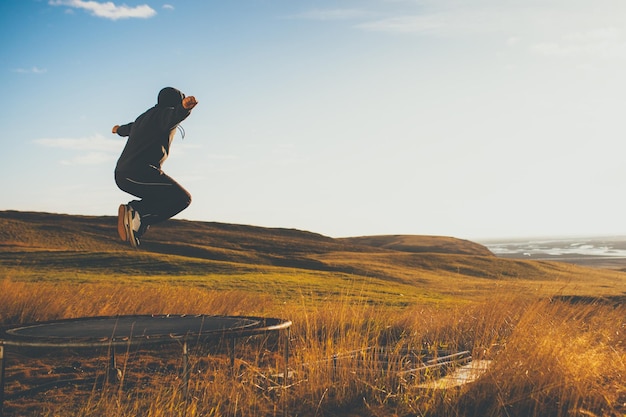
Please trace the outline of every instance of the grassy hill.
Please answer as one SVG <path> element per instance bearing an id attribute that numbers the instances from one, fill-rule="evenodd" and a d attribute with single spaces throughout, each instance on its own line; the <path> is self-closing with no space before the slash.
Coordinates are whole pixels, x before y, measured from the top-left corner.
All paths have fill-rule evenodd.
<path id="1" fill-rule="evenodd" d="M 449 237 L 393 235 L 335 239 L 306 231 L 204 222 L 172 220 L 153 228 L 136 251 L 117 239 L 116 218 L 26 212 L 0 211 L 0 326 L 64 318 L 129 314 L 219 314 L 282 317 L 293 321 L 289 341 L 291 375 L 288 395 L 283 396 L 267 377 L 267 369 L 279 364 L 279 349 L 266 349 L 265 338 L 246 340 L 247 346 L 238 346 L 237 378 L 226 367 L 225 357 L 200 351 L 194 356 L 190 402 L 182 402 L 175 376 L 179 360 L 172 355 L 166 368 L 155 358 L 157 353 L 127 351 L 128 372 L 109 392 L 64 388 L 8 401 L 9 415 L 118 416 L 163 416 L 176 414 L 217 416 L 234 415 L 277 416 L 277 397 L 294 416 L 436 416 L 493 417 L 624 415 L 626 401 L 624 311 L 626 272 L 584 267 L 559 262 L 498 258 L 479 244 Z M 475 383 L 449 390 L 423 389 L 421 382 L 438 378 L 438 372 L 405 374 L 406 358 L 449 351 L 471 351 L 472 359 L 493 361 L 487 373 Z M 56 369 L 68 369 L 67 363 L 78 363 L 94 372 L 99 369 L 78 354 L 74 362 L 59 356 L 60 367 L 49 364 L 52 354 L 21 359 L 22 353 L 12 356 L 8 372 L 8 393 L 20 392 L 46 379 L 67 378 Z M 386 358 L 370 347 L 385 347 Z M 83 370 L 73 368 L 72 375 L 80 378 Z"/>
<path id="2" fill-rule="evenodd" d="M 329 294 L 358 293 L 359 297 L 375 303 L 406 304 L 418 300 L 439 302 L 487 297 L 496 286 L 503 290 L 526 291 L 529 287 L 546 294 L 605 296 L 623 295 L 626 291 L 622 272 L 594 270 L 558 263 L 496 258 L 486 247 L 476 243 L 449 237 L 397 235 L 346 238 L 336 239 L 300 230 L 180 220 L 172 220 L 152 227 L 138 250 L 131 249 L 116 236 L 116 217 L 77 216 L 49 213 L 5 211 L 0 213 L 0 264 L 10 279 L 52 281 L 80 280 L 85 281 L 154 282 L 167 277 L 170 283 L 249 292 L 271 292 L 282 297 L 297 294 L 325 299 Z"/>
<path id="3" fill-rule="evenodd" d="M 488 256 L 493 255 L 485 246 L 473 242 L 448 237 L 405 235 L 372 236 L 336 239 L 309 232 L 292 229 L 260 227 L 197 221 L 171 220 L 157 226 L 146 235 L 146 240 L 142 242 L 142 249 L 164 253 L 171 253 L 190 257 L 219 258 L 218 252 L 209 248 L 273 257 L 296 257 L 303 254 L 320 253 L 335 251 L 366 252 L 378 252 L 382 249 L 413 253 L 432 253 L 465 254 Z M 98 217 L 32 212 L 0 211 L 1 228 L 0 233 L 0 243 L 4 246 L 17 246 L 38 248 L 82 250 L 125 250 L 127 245 L 119 241 L 116 232 L 116 218 L 111 216 Z M 198 249 L 203 248 L 208 252 L 203 252 Z"/>
<path id="4" fill-rule="evenodd" d="M 472 255 L 488 256 L 493 254 L 486 247 L 477 243 L 450 237 L 416 235 L 382 235 L 378 236 L 368 236 L 345 238 L 340 240 L 353 244 L 387 249 L 404 252 L 415 253 L 442 253 Z"/>

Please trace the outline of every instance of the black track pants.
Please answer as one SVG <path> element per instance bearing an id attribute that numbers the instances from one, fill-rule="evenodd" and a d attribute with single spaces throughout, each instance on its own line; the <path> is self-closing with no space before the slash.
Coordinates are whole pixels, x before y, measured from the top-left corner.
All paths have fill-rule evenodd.
<path id="1" fill-rule="evenodd" d="M 161 170 L 153 166 L 149 166 L 128 172 L 115 172 L 115 181 L 120 189 L 141 199 L 130 202 L 131 207 L 139 213 L 143 227 L 167 220 L 180 212 L 189 206 L 191 202 L 191 195 L 173 179 L 167 175 Z"/>

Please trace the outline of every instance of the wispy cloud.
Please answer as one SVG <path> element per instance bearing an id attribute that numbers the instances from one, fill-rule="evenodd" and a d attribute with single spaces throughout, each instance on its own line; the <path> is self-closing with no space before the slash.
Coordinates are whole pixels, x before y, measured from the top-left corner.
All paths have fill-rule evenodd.
<path id="1" fill-rule="evenodd" d="M 403 16 L 388 18 L 380 20 L 359 24 L 358 27 L 365 30 L 385 32 L 396 33 L 433 33 L 443 30 L 447 24 L 443 16 L 429 15 L 424 16 Z"/>
<path id="2" fill-rule="evenodd" d="M 90 150 L 116 152 L 120 150 L 124 143 L 122 141 L 113 139 L 107 139 L 99 134 L 85 138 L 43 138 L 35 140 L 35 142 L 43 146 L 66 149 L 73 150 Z"/>
<path id="3" fill-rule="evenodd" d="M 461 0 L 424 0 L 402 1 L 398 0 L 395 4 L 400 6 L 384 18 L 364 20 L 355 26 L 360 29 L 368 31 L 397 34 L 408 34 L 437 37 L 461 37 L 479 35 L 499 35 L 510 46 L 519 44 L 522 39 L 529 44 L 534 44 L 532 50 L 538 54 L 557 56 L 578 56 L 594 54 L 608 57 L 623 56 L 626 42 L 619 29 L 626 30 L 626 26 L 620 18 L 626 10 L 626 2 L 598 0 L 598 5 L 580 1 L 556 0 L 531 0 L 524 2 L 504 2 L 496 0 L 478 0 L 471 2 L 471 6 Z"/>
<path id="4" fill-rule="evenodd" d="M 98 134 L 87 138 L 43 138 L 35 140 L 34 142 L 44 147 L 61 149 L 69 151 L 68 154 L 69 158 L 61 160 L 60 163 L 64 165 L 92 165 L 113 162 L 121 151 L 125 143 L 123 140 L 107 139 Z"/>
<path id="5" fill-rule="evenodd" d="M 49 0 L 49 4 L 53 6 L 63 6 L 85 10 L 89 11 L 92 15 L 103 18 L 114 20 L 128 18 L 149 18 L 156 15 L 156 11 L 147 5 L 139 5 L 134 7 L 130 7 L 126 5 L 117 5 L 112 2 L 105 2 L 103 3 L 91 0 Z"/>
<path id="6" fill-rule="evenodd" d="M 71 166 L 82 165 L 88 165 L 90 166 L 103 164 L 107 163 L 111 163 L 116 159 L 110 154 L 99 152 L 91 152 L 83 154 L 77 155 L 69 159 L 63 159 L 59 162 L 63 165 Z"/>
<path id="7" fill-rule="evenodd" d="M 514 46 L 520 43 L 522 39 L 518 36 L 511 36 L 506 40 L 506 44 L 509 46 Z"/>
<path id="8" fill-rule="evenodd" d="M 608 59 L 622 59 L 626 58 L 626 40 L 623 38 L 620 30 L 614 27 L 608 27 L 591 30 L 584 32 L 577 32 L 566 34 L 556 41 L 545 42 L 537 43 L 531 46 L 531 51 L 540 55 L 559 57 L 592 57 Z"/>
<path id="9" fill-rule="evenodd" d="M 348 20 L 364 18 L 372 16 L 372 13 L 364 10 L 356 9 L 316 9 L 289 16 L 287 17 L 292 19 L 315 20 L 323 21 L 334 20 Z"/>
<path id="10" fill-rule="evenodd" d="M 30 68 L 17 68 L 12 71 L 18 73 L 23 74 L 43 74 L 47 72 L 47 70 L 46 69 L 37 67 L 38 66 L 34 66 Z"/>
<path id="11" fill-rule="evenodd" d="M 165 4 L 161 7 L 164 9 L 169 10 L 173 10 L 175 9 L 173 5 L 167 4 Z"/>
<path id="12" fill-rule="evenodd" d="M 497 10 L 451 10 L 453 11 L 433 12 L 416 15 L 406 15 L 387 18 L 359 24 L 357 27 L 364 30 L 393 33 L 418 34 L 441 36 L 452 36 L 473 33 L 488 33 L 504 29 L 507 21 L 507 16 Z"/>

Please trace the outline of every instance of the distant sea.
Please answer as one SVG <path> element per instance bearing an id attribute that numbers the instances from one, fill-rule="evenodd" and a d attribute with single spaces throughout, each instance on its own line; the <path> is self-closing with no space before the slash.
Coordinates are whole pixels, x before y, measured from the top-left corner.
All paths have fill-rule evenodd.
<path id="1" fill-rule="evenodd" d="M 486 240 L 478 242 L 484 245 L 498 257 L 509 258 L 543 260 L 558 261 L 593 267 L 617 269 L 626 269 L 626 236 L 615 236 L 611 237 L 578 237 L 552 238 Z"/>

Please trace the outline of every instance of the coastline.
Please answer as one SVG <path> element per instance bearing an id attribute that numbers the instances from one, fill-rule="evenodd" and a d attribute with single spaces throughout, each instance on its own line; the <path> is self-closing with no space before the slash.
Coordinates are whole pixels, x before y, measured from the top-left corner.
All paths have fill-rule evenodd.
<path id="1" fill-rule="evenodd" d="M 626 270 L 626 236 L 615 236 L 613 237 L 584 237 L 517 239 L 492 240 L 479 242 L 488 248 L 495 255 L 501 258 L 564 262 L 587 267 L 621 270 Z"/>

